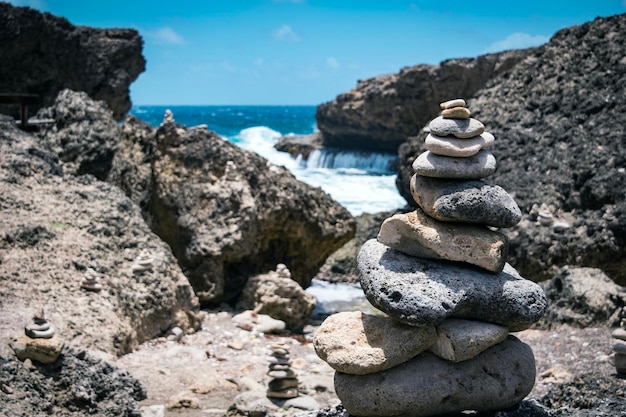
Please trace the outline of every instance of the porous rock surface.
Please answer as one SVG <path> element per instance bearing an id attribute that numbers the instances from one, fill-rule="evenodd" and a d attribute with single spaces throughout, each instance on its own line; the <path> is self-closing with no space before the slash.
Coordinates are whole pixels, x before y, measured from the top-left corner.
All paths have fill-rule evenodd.
<path id="1" fill-rule="evenodd" d="M 172 122 L 164 123 L 156 130 L 131 117 L 126 120 L 118 152 L 113 163 L 110 180 L 128 193 L 135 202 L 141 206 L 153 230 L 169 244 L 202 302 L 209 304 L 236 300 L 249 277 L 272 270 L 279 263 L 286 264 L 294 280 L 305 288 L 328 256 L 354 235 L 354 220 L 348 211 L 321 190 L 297 181 L 284 167 L 275 166 L 256 154 L 239 148 L 210 131 L 197 127 L 189 128 Z M 226 176 L 226 167 L 231 160 L 235 170 Z"/>
<path id="2" fill-rule="evenodd" d="M 505 74 L 533 50 L 529 49 L 482 55 L 476 58 L 453 59 L 444 61 L 437 65 L 419 65 L 403 68 L 399 73 L 382 75 L 359 81 L 354 89 L 339 95 L 333 100 L 322 104 L 317 108 L 316 115 L 317 125 L 322 135 L 324 146 L 349 149 L 394 152 L 409 137 L 418 135 L 430 119 L 439 112 L 439 103 L 458 97 L 471 97 L 490 80 Z"/>
<path id="3" fill-rule="evenodd" d="M 27 7 L 15 7 L 8 3 L 0 2 L 0 60 L 0 91 L 4 93 L 27 93 L 39 95 L 39 106 L 28 106 L 31 115 L 40 107 L 51 106 L 60 91 L 67 88 L 77 91 L 84 91 L 93 99 L 105 101 L 113 113 L 116 120 L 122 120 L 131 107 L 129 86 L 145 68 L 145 60 L 142 54 L 143 41 L 137 30 L 112 28 L 102 29 L 74 25 L 64 18 L 42 13 Z M 19 114 L 18 107 L 7 107 L 8 111 Z"/>
<path id="4" fill-rule="evenodd" d="M 41 109 L 36 116 L 43 119 L 54 119 L 54 124 L 36 132 L 42 147 L 58 155 L 64 173 L 74 175 L 91 174 L 101 180 L 105 180 L 109 173 L 120 135 L 120 126 L 114 118 L 112 112 L 103 101 L 96 101 L 89 98 L 86 93 L 65 89 L 60 92 L 51 106 Z"/>
<path id="5" fill-rule="evenodd" d="M 368 299 L 372 305 L 404 323 L 417 326 L 436 325 L 448 318 L 462 318 L 489 322 L 503 325 L 512 331 L 519 331 L 527 328 L 544 314 L 547 304 L 546 299 L 539 285 L 523 278 L 507 263 L 502 272 L 495 274 L 449 262 L 412 257 L 390 248 L 374 240 L 370 240 L 363 245 L 357 260 L 360 273 L 361 284 Z"/>
<path id="6" fill-rule="evenodd" d="M 479 118 L 496 138 L 491 151 L 498 156 L 498 168 L 491 178 L 493 182 L 512 192 L 524 216 L 520 224 L 508 230 L 510 241 L 509 262 L 517 268 L 523 276 L 536 281 L 550 279 L 563 265 L 598 267 L 619 284 L 626 284 L 626 195 L 623 188 L 626 183 L 626 102 L 620 98 L 626 96 L 626 13 L 593 21 L 561 30 L 546 45 L 527 51 L 526 57 L 510 69 L 506 76 L 493 78 L 467 101 L 474 117 Z M 400 148 L 398 187 L 409 203 L 413 204 L 409 188 L 413 160 L 421 151 L 423 136 L 410 140 Z M 559 223 L 561 227 L 546 226 L 537 222 L 537 211 L 544 204 Z M 380 95 L 373 103 L 383 104 L 387 99 Z M 432 109 L 430 118 L 437 116 L 437 109 Z"/>
<path id="7" fill-rule="evenodd" d="M 98 417 L 140 417 L 141 413 L 137 403 L 146 398 L 147 394 L 141 384 L 128 373 L 104 361 L 95 358 L 82 349 L 66 346 L 58 360 L 54 364 L 45 365 L 34 363 L 30 369 L 15 357 L 4 358 L 0 357 L 0 414 L 4 416 L 35 416 L 52 415 L 62 417 L 79 417 L 87 415 Z"/>
<path id="8" fill-rule="evenodd" d="M 0 153 L 2 157 L 0 174 L 0 356 L 8 352 L 8 338 L 23 331 L 36 309 L 44 308 L 48 319 L 54 324 L 58 335 L 66 341 L 109 356 L 127 353 L 140 343 L 160 335 L 174 325 L 191 332 L 199 326 L 198 301 L 169 248 L 146 225 L 138 208 L 118 189 L 91 176 L 62 176 L 56 155 L 39 147 L 35 137 L 18 130 L 7 118 L 0 120 Z M 142 249 L 151 251 L 156 260 L 152 271 L 137 275 L 131 270 L 134 259 Z M 80 287 L 88 267 L 101 275 L 104 289 L 98 293 L 85 291 Z"/>

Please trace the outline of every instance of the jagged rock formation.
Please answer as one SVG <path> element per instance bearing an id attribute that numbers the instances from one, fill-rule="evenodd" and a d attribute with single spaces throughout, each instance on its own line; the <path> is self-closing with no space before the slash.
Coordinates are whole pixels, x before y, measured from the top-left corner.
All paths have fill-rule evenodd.
<path id="1" fill-rule="evenodd" d="M 131 107 L 129 86 L 145 68 L 145 60 L 142 54 L 143 40 L 135 29 L 99 29 L 73 25 L 65 19 L 25 7 L 15 7 L 7 3 L 0 2 L 0 68 L 0 93 L 30 93 L 39 95 L 40 107 L 50 106 L 60 91 L 65 88 L 85 92 L 94 99 L 106 101 L 117 120 L 122 120 Z M 18 112 L 15 108 L 1 108 L 2 112 Z M 36 111 L 39 107 L 33 106 L 29 111 Z"/>
<path id="2" fill-rule="evenodd" d="M 53 415 L 61 417 L 80 417 L 86 414 L 97 417 L 117 416 L 132 417 L 141 415 L 137 402 L 147 397 L 146 392 L 139 382 L 129 374 L 106 362 L 95 358 L 83 350 L 66 346 L 57 362 L 46 366 L 35 362 L 30 367 L 15 358 L 0 358 L 0 414 L 7 416 L 20 416 Z"/>
<path id="3" fill-rule="evenodd" d="M 354 220 L 348 212 L 322 191 L 297 181 L 285 168 L 275 166 L 256 154 L 241 149 L 202 127 L 186 127 L 167 120 L 156 130 L 131 116 L 125 122 L 119 150 L 113 163 L 110 180 L 121 187 L 142 208 L 154 231 L 170 245 L 202 302 L 209 304 L 236 300 L 250 276 L 272 270 L 277 263 L 285 263 L 290 270 L 293 279 L 306 288 L 326 257 L 354 235 Z"/>
<path id="4" fill-rule="evenodd" d="M 8 338 L 23 328 L 35 309 L 43 307 L 59 335 L 67 342 L 109 355 L 119 355 L 129 352 L 140 343 L 159 336 L 175 325 L 191 332 L 200 326 L 198 301 L 169 248 L 146 225 L 138 208 L 118 189 L 91 176 L 63 176 L 56 155 L 39 147 L 34 136 L 20 131 L 6 117 L 0 120 L 0 153 L 3 159 L 0 174 L 0 333 L 0 356 L 6 356 L 8 349 Z M 132 273 L 133 259 L 144 249 L 149 249 L 159 259 L 152 272 L 137 276 Z M 104 287 L 100 292 L 85 292 L 81 287 L 88 267 L 94 270 L 103 278 L 98 282 Z"/>
<path id="5" fill-rule="evenodd" d="M 510 241 L 510 262 L 526 277 L 535 280 L 545 280 L 554 275 L 562 265 L 598 267 L 619 284 L 626 284 L 626 196 L 623 191 L 626 180 L 626 102 L 622 99 L 626 94 L 626 13 L 561 30 L 545 45 L 530 51 L 525 59 L 512 67 L 507 76 L 493 79 L 468 102 L 475 115 L 489 126 L 496 139 L 492 150 L 498 157 L 498 169 L 492 178 L 495 183 L 511 191 L 524 214 L 523 222 L 507 231 Z M 401 160 L 398 181 L 399 192 L 410 202 L 409 180 L 414 157 L 422 150 L 420 137 L 409 141 L 398 150 Z M 430 119 L 438 114 L 432 111 Z"/>
<path id="6" fill-rule="evenodd" d="M 317 126 L 322 134 L 324 146 L 348 149 L 396 152 L 397 148 L 410 137 L 418 135 L 423 127 L 439 110 L 439 103 L 451 98 L 472 96 L 490 80 L 502 76 L 534 50 L 528 49 L 483 55 L 476 58 L 453 59 L 444 61 L 436 66 L 423 64 L 404 68 L 398 73 L 383 75 L 360 81 L 355 88 L 318 107 L 316 113 Z"/>
<path id="7" fill-rule="evenodd" d="M 52 106 L 40 110 L 36 117 L 56 120 L 53 125 L 36 132 L 40 139 L 41 146 L 58 155 L 65 173 L 73 175 L 91 174 L 101 180 L 105 180 L 109 173 L 120 135 L 120 127 L 113 117 L 112 111 L 108 108 L 104 102 L 91 100 L 86 93 L 64 89 L 57 96 Z"/>

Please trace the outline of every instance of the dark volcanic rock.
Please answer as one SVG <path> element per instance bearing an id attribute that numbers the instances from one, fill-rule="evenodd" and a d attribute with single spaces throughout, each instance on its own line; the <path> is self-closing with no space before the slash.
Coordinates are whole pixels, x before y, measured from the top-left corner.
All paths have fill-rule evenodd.
<path id="1" fill-rule="evenodd" d="M 280 151 L 286 152 L 296 158 L 300 155 L 305 161 L 311 152 L 321 147 L 322 143 L 321 133 L 317 132 L 312 134 L 295 136 L 297 135 L 282 136 L 274 146 L 274 148 Z"/>
<path id="2" fill-rule="evenodd" d="M 120 127 L 113 117 L 112 111 L 101 101 L 93 101 L 85 92 L 75 92 L 66 89 L 60 92 L 52 106 L 39 111 L 37 117 L 56 120 L 53 126 L 37 131 L 42 146 L 58 155 L 65 173 L 76 175 L 91 174 L 101 180 L 105 180 L 109 173 L 120 135 Z"/>
<path id="3" fill-rule="evenodd" d="M 521 223 L 508 231 L 510 242 L 510 262 L 527 278 L 540 281 L 549 278 L 563 265 L 576 265 L 600 268 L 619 284 L 626 284 L 626 131 L 626 58 L 626 13 L 561 30 L 544 46 L 534 49 L 506 75 L 493 80 L 467 103 L 474 114 L 496 138 L 492 151 L 498 160 L 498 169 L 490 179 L 512 193 L 525 216 Z M 398 189 L 412 205 L 409 190 L 412 162 L 422 150 L 423 137 L 412 139 L 400 148 L 401 167 L 398 179 Z M 536 219 L 537 211 L 544 204 L 561 223 L 562 227 L 542 226 Z"/>
<path id="4" fill-rule="evenodd" d="M 241 292 L 248 277 L 271 270 L 279 263 L 287 264 L 294 280 L 306 288 L 326 257 L 354 235 L 354 220 L 348 212 L 322 191 L 297 181 L 286 169 L 273 165 L 258 155 L 241 149 L 204 128 L 189 128 L 173 123 L 163 123 L 150 139 L 151 130 L 134 119 L 129 119 L 140 131 L 135 134 L 125 128 L 124 141 L 115 160 L 111 178 L 133 196 L 134 201 L 144 206 L 153 228 L 172 248 L 202 302 L 211 303 L 234 300 Z"/>
<path id="5" fill-rule="evenodd" d="M 0 171 L 0 356 L 8 349 L 7 342 L 12 335 L 23 331 L 24 325 L 30 321 L 34 311 L 43 307 L 60 336 L 67 341 L 111 355 L 128 353 L 142 342 L 161 335 L 175 325 L 190 332 L 199 327 L 198 301 L 169 248 L 149 229 L 137 207 L 118 189 L 91 176 L 60 176 L 60 168 L 54 154 L 37 147 L 35 137 L 18 130 L 12 123 L 0 122 L 0 152 L 3 162 Z M 155 259 L 153 269 L 140 274 L 133 273 L 132 268 L 135 259 L 142 250 L 149 250 Z M 99 273 L 104 288 L 99 292 L 87 292 L 80 288 L 88 267 Z"/>
<path id="6" fill-rule="evenodd" d="M 593 268 L 572 268 L 567 266 L 562 268 L 554 278 L 541 283 L 548 300 L 548 309 L 539 324 L 543 327 L 550 327 L 563 323 L 578 327 L 604 326 L 608 327 L 619 326 L 619 313 L 626 304 L 626 288 L 618 285 L 612 281 L 600 270 Z"/>
<path id="7" fill-rule="evenodd" d="M 333 100 L 318 106 L 316 113 L 317 125 L 323 137 L 324 146 L 350 149 L 395 152 L 400 144 L 406 141 L 408 137 L 418 135 L 424 126 L 439 110 L 439 103 L 452 98 L 470 97 L 490 80 L 504 75 L 521 60 L 531 53 L 532 49 L 484 55 L 474 58 L 446 60 L 437 66 L 429 65 L 420 65 L 404 68 L 397 74 L 383 75 L 360 81 L 354 89 L 340 95 Z"/>
<path id="8" fill-rule="evenodd" d="M 39 95 L 41 107 L 50 106 L 60 91 L 66 88 L 85 92 L 95 99 L 105 101 L 112 110 L 116 119 L 121 120 L 131 107 L 129 86 L 145 68 L 145 60 L 142 55 L 143 40 L 135 29 L 98 29 L 73 25 L 65 19 L 24 7 L 14 7 L 8 3 L 0 2 L 0 68 L 0 93 L 30 93 Z M 18 109 L 6 108 L 14 113 Z M 35 111 L 38 107 L 28 108 Z"/>
<path id="9" fill-rule="evenodd" d="M 137 402 L 146 398 L 146 393 L 140 383 L 129 374 L 104 361 L 92 357 L 83 350 L 67 346 L 55 363 L 48 365 L 35 363 L 32 370 L 15 358 L 4 359 L 0 356 L 0 414 L 4 416 L 29 416 L 52 415 L 60 417 L 76 417 L 88 415 L 98 417 L 141 417 Z"/>

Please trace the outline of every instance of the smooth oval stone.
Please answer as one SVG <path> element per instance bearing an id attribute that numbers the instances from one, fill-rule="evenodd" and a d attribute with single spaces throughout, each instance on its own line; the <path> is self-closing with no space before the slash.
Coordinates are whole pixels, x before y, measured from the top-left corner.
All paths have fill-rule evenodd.
<path id="1" fill-rule="evenodd" d="M 625 354 L 626 356 L 626 341 L 620 340 L 616 340 L 613 345 L 613 351 L 616 353 L 621 354 Z"/>
<path id="2" fill-rule="evenodd" d="M 465 107 L 452 107 L 443 110 L 441 114 L 442 118 L 462 119 L 466 119 L 470 118 L 471 113 L 469 109 Z"/>
<path id="3" fill-rule="evenodd" d="M 446 137 L 434 135 L 432 133 L 428 134 L 425 140 L 425 148 L 429 151 L 438 155 L 461 158 L 468 157 L 476 154 L 482 149 L 492 145 L 494 141 L 494 137 L 490 132 L 485 132 L 478 136 L 466 139 L 461 139 L 450 137 Z"/>
<path id="4" fill-rule="evenodd" d="M 47 323 L 41 324 L 32 324 L 25 327 L 25 334 L 29 337 L 35 339 L 48 339 L 52 338 L 55 334 L 55 329 Z M 39 328 L 43 328 L 43 330 L 38 330 Z"/>
<path id="5" fill-rule="evenodd" d="M 454 362 L 459 362 L 470 359 L 474 357 L 490 347 L 502 342 L 508 337 L 509 333 L 507 328 L 496 324 L 470 320 L 454 319 L 448 319 L 437 327 L 437 340 L 435 344 L 429 348 L 430 352 L 443 359 Z"/>
<path id="6" fill-rule="evenodd" d="M 277 391 L 268 390 L 267 393 L 267 397 L 274 398 L 286 399 L 289 398 L 297 398 L 299 393 L 297 388 L 288 388 L 288 389 Z"/>
<path id="7" fill-rule="evenodd" d="M 284 370 L 288 370 L 292 367 L 290 365 L 284 364 L 276 364 L 272 363 L 269 365 L 269 369 L 273 371 L 275 370 L 278 371 Z"/>
<path id="8" fill-rule="evenodd" d="M 267 372 L 267 375 L 273 378 L 280 379 L 296 378 L 298 374 L 293 370 L 291 369 L 287 369 L 289 370 L 271 370 Z"/>
<path id="9" fill-rule="evenodd" d="M 401 365 L 385 371 L 366 375 L 335 374 L 335 391 L 343 406 L 351 415 L 366 416 L 388 416 L 423 417 L 470 410 L 482 411 L 486 412 L 507 409 L 518 403 L 532 390 L 536 376 L 534 356 L 530 347 L 511 335 L 505 341 L 486 350 L 476 357 L 466 361 L 455 363 L 443 360 L 429 353 L 424 353 Z"/>
<path id="10" fill-rule="evenodd" d="M 478 266 L 492 272 L 498 272 L 503 269 L 508 253 L 508 240 L 505 235 L 482 226 L 438 221 L 424 214 L 419 208 L 412 212 L 397 214 L 385 220 L 381 226 L 377 239 L 381 243 L 411 256 L 464 262 Z"/>
<path id="11" fill-rule="evenodd" d="M 358 312 L 343 312 L 331 315 L 321 324 L 316 333 L 314 340 L 314 345 L 316 352 L 321 359 L 325 361 L 334 369 L 340 372 L 362 375 L 387 369 L 405 362 L 425 350 L 435 342 L 436 335 L 434 327 L 430 326 L 419 327 L 409 326 L 398 322 L 388 317 L 371 315 Z"/>
<path id="12" fill-rule="evenodd" d="M 474 118 L 464 119 L 449 119 L 439 116 L 431 121 L 429 124 L 430 132 L 438 136 L 453 136 L 459 138 L 470 138 L 481 135 L 485 130 L 484 124 Z"/>
<path id="13" fill-rule="evenodd" d="M 411 194 L 416 202 L 426 214 L 438 220 L 454 222 L 475 223 L 496 227 L 510 227 L 516 225 L 521 219 L 522 215 L 518 206 L 511 196 L 501 187 L 478 180 L 465 181 L 431 178 L 413 174 L 410 184 Z"/>
<path id="14" fill-rule="evenodd" d="M 465 107 L 466 103 L 464 99 L 453 99 L 440 103 L 440 107 L 443 111 L 443 109 L 447 109 L 455 107 Z"/>
<path id="15" fill-rule="evenodd" d="M 612 332 L 612 337 L 618 339 L 626 341 L 626 329 L 619 327 Z"/>
<path id="16" fill-rule="evenodd" d="M 614 362 L 617 373 L 624 374 L 626 374 L 626 354 L 624 354 L 616 353 L 614 357 Z"/>
<path id="17" fill-rule="evenodd" d="M 416 158 L 412 165 L 413 170 L 418 175 L 437 178 L 458 179 L 479 179 L 487 177 L 493 174 L 496 170 L 497 165 L 495 156 L 489 150 L 481 149 L 476 154 L 469 157 L 451 157 L 439 155 L 429 151 L 425 151 Z"/>
<path id="18" fill-rule="evenodd" d="M 499 324 L 506 327 L 511 331 L 524 330 L 541 318 L 547 307 L 546 296 L 539 285 L 521 277 L 513 267 L 506 263 L 502 272 L 495 274 L 460 264 L 409 256 L 371 239 L 363 245 L 357 257 L 357 264 L 361 286 L 369 303 L 397 320 L 410 325 L 419 326 L 438 325 L 448 318 L 459 318 Z"/>

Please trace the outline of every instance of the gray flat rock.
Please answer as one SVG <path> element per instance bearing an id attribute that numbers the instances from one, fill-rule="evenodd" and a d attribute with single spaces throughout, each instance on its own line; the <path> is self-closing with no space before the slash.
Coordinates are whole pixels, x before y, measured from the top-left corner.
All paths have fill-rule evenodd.
<path id="1" fill-rule="evenodd" d="M 417 157 L 412 165 L 414 172 L 419 175 L 429 177 L 455 179 L 479 179 L 487 177 L 491 175 L 496 171 L 497 165 L 495 156 L 489 150 L 481 149 L 476 154 L 469 157 L 453 157 L 438 155 L 429 151 L 424 152 Z"/>
<path id="2" fill-rule="evenodd" d="M 490 323 L 472 320 L 452 319 L 448 319 L 437 327 L 437 340 L 435 344 L 429 348 L 430 352 L 443 359 L 454 362 L 458 362 L 470 359 L 474 357 L 490 347 L 502 342 L 507 338 L 509 332 L 506 327 Z"/>
<path id="3" fill-rule="evenodd" d="M 459 138 L 470 138 L 481 135 L 485 129 L 484 124 L 474 118 L 462 119 L 450 119 L 439 116 L 431 121 L 429 124 L 430 132 L 438 136 L 453 136 Z"/>
<path id="4" fill-rule="evenodd" d="M 400 213 L 386 219 L 381 226 L 377 239 L 381 243 L 411 256 L 464 262 L 478 266 L 492 272 L 498 272 L 503 269 L 508 253 L 508 239 L 504 234 L 490 230 L 484 226 L 438 221 L 427 215 L 418 207 L 415 211 L 407 213 Z"/>
<path id="5" fill-rule="evenodd" d="M 443 360 L 429 353 L 424 353 L 401 365 L 385 371 L 366 375 L 335 374 L 335 390 L 344 407 L 351 415 L 366 416 L 388 416 L 423 417 L 470 410 L 487 412 L 506 409 L 512 407 L 530 393 L 535 382 L 535 363 L 532 348 L 510 335 L 505 341 L 486 350 L 479 355 L 469 360 L 456 363 Z"/>
<path id="6" fill-rule="evenodd" d="M 420 175 L 413 175 L 410 185 L 413 198 L 426 214 L 438 220 L 455 222 L 474 223 L 497 227 L 510 227 L 516 225 L 522 219 L 521 211 L 511 196 L 501 187 L 478 180 L 463 181 L 425 177 Z"/>
<path id="7" fill-rule="evenodd" d="M 426 149 L 433 153 L 444 156 L 455 157 L 469 157 L 476 154 L 482 149 L 491 146 L 494 142 L 494 137 L 490 132 L 485 132 L 480 135 L 471 138 L 463 139 L 452 137 L 444 137 L 432 134 L 427 135 L 424 145 Z"/>
<path id="8" fill-rule="evenodd" d="M 399 321 L 415 326 L 438 325 L 448 318 L 459 318 L 499 324 L 506 327 L 511 331 L 519 331 L 527 328 L 541 318 L 547 307 L 546 296 L 539 285 L 521 277 L 513 267 L 506 263 L 502 272 L 495 274 L 457 263 L 413 257 L 409 256 L 371 239 L 363 245 L 357 258 L 357 264 L 361 285 L 368 300 L 372 305 Z"/>

